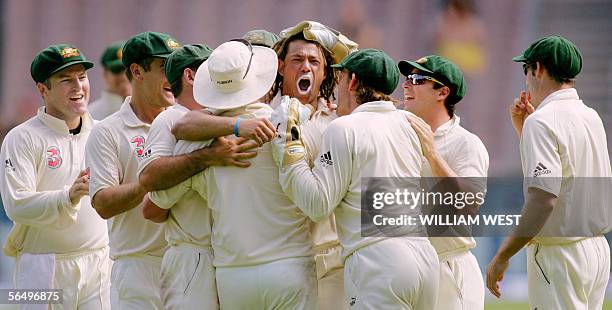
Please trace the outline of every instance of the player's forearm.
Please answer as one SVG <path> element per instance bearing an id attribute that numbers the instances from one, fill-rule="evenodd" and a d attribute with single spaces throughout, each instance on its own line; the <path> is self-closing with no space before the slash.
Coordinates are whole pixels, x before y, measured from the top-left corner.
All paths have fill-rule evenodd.
<path id="1" fill-rule="evenodd" d="M 530 188 L 527 195 L 525 204 L 522 213 L 519 224 L 513 233 L 504 242 L 500 248 L 497 255 L 504 259 L 508 259 L 514 255 L 519 251 L 541 231 L 553 210 L 556 199 L 553 195 L 545 192 L 539 189 Z"/>
<path id="2" fill-rule="evenodd" d="M 129 183 L 106 188 L 99 191 L 95 194 L 92 200 L 92 204 L 95 209 L 102 218 L 108 219 L 114 216 L 130 210 L 139 205 L 142 201 L 147 191 L 137 182 Z"/>
<path id="3" fill-rule="evenodd" d="M 209 164 L 207 151 L 199 150 L 189 154 L 185 154 L 176 156 L 165 157 L 161 157 L 151 162 L 141 173 L 139 179 L 142 186 L 148 191 L 154 191 L 167 189 L 178 184 L 205 169 Z"/>
<path id="4" fill-rule="evenodd" d="M 233 128 L 236 118 L 234 117 L 223 117 L 210 115 L 200 111 L 190 111 L 173 126 L 172 133 L 180 140 L 197 141 L 208 140 L 213 138 L 231 135 L 233 132 Z"/>
<path id="5" fill-rule="evenodd" d="M 306 162 L 302 160 L 300 162 L 281 170 L 280 176 L 279 180 L 284 191 L 287 195 L 305 215 L 314 221 L 317 222 L 329 217 L 333 212 L 336 206 L 329 199 L 328 190 L 323 187 L 312 172 Z"/>
<path id="6" fill-rule="evenodd" d="M 78 206 L 73 205 L 68 195 L 68 190 L 61 190 L 38 192 L 19 190 L 11 193 L 3 190 L 3 200 L 6 212 L 8 217 L 15 222 L 25 225 L 37 227 L 46 227 L 63 228 L 75 223 L 77 218 Z"/>

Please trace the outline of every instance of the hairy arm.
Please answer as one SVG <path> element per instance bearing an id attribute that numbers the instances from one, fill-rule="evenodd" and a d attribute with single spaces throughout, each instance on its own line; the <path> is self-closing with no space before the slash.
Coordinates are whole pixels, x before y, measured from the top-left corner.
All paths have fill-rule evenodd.
<path id="1" fill-rule="evenodd" d="M 234 133 L 234 126 L 239 119 L 235 117 L 230 117 L 214 116 L 202 111 L 190 111 L 173 126 L 172 132 L 178 139 L 192 141 L 208 140 L 213 138 L 231 135 Z M 275 129 L 268 119 L 264 118 L 255 118 L 253 119 L 240 119 L 238 126 L 238 130 L 239 136 L 248 138 L 254 140 L 260 145 L 268 142 L 276 136 Z"/>

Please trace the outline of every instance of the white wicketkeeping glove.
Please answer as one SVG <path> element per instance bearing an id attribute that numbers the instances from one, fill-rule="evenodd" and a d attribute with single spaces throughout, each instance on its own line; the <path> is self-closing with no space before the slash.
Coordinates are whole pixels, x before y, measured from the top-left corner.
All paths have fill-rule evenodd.
<path id="1" fill-rule="evenodd" d="M 298 33 L 303 32 L 304 37 L 308 40 L 315 41 L 319 43 L 330 52 L 336 64 L 341 62 L 346 56 L 358 49 L 358 44 L 352 41 L 338 31 L 315 21 L 303 21 L 295 26 L 281 31 L 280 36 L 282 38 L 288 38 Z"/>
<path id="2" fill-rule="evenodd" d="M 309 119 L 311 113 L 311 109 L 301 103 L 298 99 L 287 96 L 283 96 L 279 105 L 274 111 L 271 116 L 271 121 L 277 130 L 277 136 L 273 139 L 271 145 L 273 158 L 278 167 L 284 168 L 295 163 L 305 157 L 305 148 L 301 138 L 301 133 L 300 126 Z"/>

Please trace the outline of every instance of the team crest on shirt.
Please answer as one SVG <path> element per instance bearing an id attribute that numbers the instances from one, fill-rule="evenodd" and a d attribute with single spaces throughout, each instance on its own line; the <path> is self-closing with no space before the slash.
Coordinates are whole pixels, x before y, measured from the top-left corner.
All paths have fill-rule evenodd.
<path id="1" fill-rule="evenodd" d="M 138 158 L 142 158 L 144 154 L 144 151 L 145 139 L 141 134 L 130 139 L 130 143 L 133 143 L 135 146 L 134 152 L 135 154 Z"/>
<path id="2" fill-rule="evenodd" d="M 52 169 L 56 169 L 60 167 L 61 166 L 63 161 L 61 156 L 61 152 L 59 148 L 56 146 L 51 146 L 47 148 L 46 152 L 47 158 L 46 157 L 47 165 L 48 167 Z"/>
<path id="3" fill-rule="evenodd" d="M 8 173 L 16 172 L 14 171 L 16 170 L 13 164 L 11 159 L 9 158 L 5 160 L 5 171 Z"/>

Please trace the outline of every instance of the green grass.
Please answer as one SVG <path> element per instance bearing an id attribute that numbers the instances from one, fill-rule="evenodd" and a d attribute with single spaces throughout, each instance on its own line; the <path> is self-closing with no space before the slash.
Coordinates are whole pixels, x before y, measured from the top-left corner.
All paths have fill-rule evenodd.
<path id="1" fill-rule="evenodd" d="M 485 310 L 516 310 L 529 309 L 528 304 L 529 303 L 525 303 L 517 302 L 519 303 L 505 302 L 497 302 L 493 303 L 487 303 L 485 306 Z M 603 310 L 612 310 L 612 300 L 609 300 L 604 303 Z"/>

